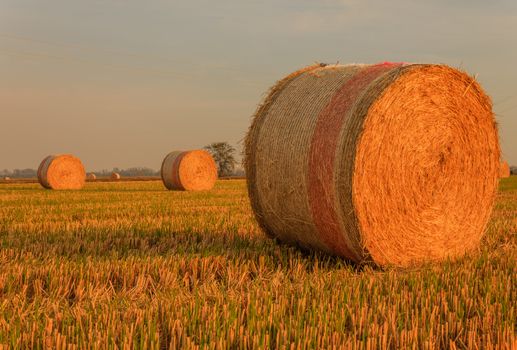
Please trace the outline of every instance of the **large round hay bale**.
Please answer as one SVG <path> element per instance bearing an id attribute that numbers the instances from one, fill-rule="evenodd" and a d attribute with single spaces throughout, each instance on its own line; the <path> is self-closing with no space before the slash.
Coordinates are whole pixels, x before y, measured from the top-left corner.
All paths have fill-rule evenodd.
<path id="1" fill-rule="evenodd" d="M 500 163 L 500 165 L 499 174 L 500 178 L 506 178 L 510 177 L 511 173 L 509 165 L 506 161 L 504 161 Z"/>
<path id="2" fill-rule="evenodd" d="M 45 158 L 40 165 L 37 172 L 38 181 L 44 188 L 57 190 L 72 189 L 78 189 L 82 188 L 85 182 L 85 170 L 79 158 L 69 154 L 64 154 L 62 155 L 52 155 Z"/>
<path id="3" fill-rule="evenodd" d="M 212 189 L 217 179 L 217 168 L 214 160 L 210 154 L 204 150 L 193 150 L 191 151 L 175 151 L 168 154 L 163 160 L 161 168 L 161 178 L 166 188 L 170 190 L 176 190 L 199 191 Z"/>
<path id="4" fill-rule="evenodd" d="M 91 181 L 97 180 L 95 179 L 97 178 L 96 175 L 94 173 L 90 173 L 87 175 L 87 179 Z"/>
<path id="5" fill-rule="evenodd" d="M 443 65 L 382 63 L 375 65 L 318 65 L 305 68 L 286 77 L 274 86 L 256 113 L 246 139 L 245 162 L 249 194 L 255 215 L 262 229 L 270 236 L 308 248 L 320 250 L 359 262 L 372 262 L 378 265 L 405 266 L 459 256 L 477 247 L 487 224 L 496 193 L 499 171 L 499 150 L 498 135 L 490 100 L 476 81 L 464 73 Z"/>
<path id="6" fill-rule="evenodd" d="M 121 179 L 121 175 L 120 174 L 116 172 L 112 172 L 111 177 L 110 175 L 111 180 L 119 180 Z"/>

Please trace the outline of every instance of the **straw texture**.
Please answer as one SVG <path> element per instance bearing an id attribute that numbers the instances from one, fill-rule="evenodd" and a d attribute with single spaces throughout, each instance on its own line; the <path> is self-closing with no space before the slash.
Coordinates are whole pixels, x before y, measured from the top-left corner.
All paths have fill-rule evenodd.
<path id="1" fill-rule="evenodd" d="M 289 75 L 274 86 L 256 113 L 246 139 L 245 164 L 252 207 L 262 229 L 270 236 L 311 249 L 318 249 L 359 262 L 371 261 L 376 264 L 404 266 L 458 256 L 476 248 L 484 231 L 495 196 L 499 166 L 499 143 L 490 101 L 476 81 L 464 73 L 443 65 L 385 63 L 377 65 L 311 66 Z"/>
<path id="2" fill-rule="evenodd" d="M 161 170 L 161 178 L 166 188 L 170 190 L 178 190 L 197 191 L 210 190 L 214 185 L 217 179 L 217 168 L 215 162 L 210 154 L 204 150 L 193 150 L 191 151 L 175 151 L 168 154 L 163 160 Z"/>
<path id="3" fill-rule="evenodd" d="M 509 165 L 506 161 L 502 161 L 500 165 L 500 175 L 499 173 L 500 178 L 506 178 L 510 177 L 511 173 Z"/>
<path id="4" fill-rule="evenodd" d="M 52 155 L 45 158 L 40 165 L 37 172 L 38 181 L 44 188 L 57 190 L 72 189 L 79 189 L 83 187 L 85 182 L 85 170 L 80 160 L 72 155 L 65 154 L 63 155 Z"/>

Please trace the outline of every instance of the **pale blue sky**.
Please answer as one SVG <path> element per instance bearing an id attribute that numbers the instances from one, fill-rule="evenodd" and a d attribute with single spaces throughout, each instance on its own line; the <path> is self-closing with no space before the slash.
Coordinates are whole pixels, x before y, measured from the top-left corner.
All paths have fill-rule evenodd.
<path id="1" fill-rule="evenodd" d="M 170 150 L 197 148 L 213 141 L 228 141 L 237 146 L 247 130 L 251 115 L 268 87 L 287 73 L 312 62 L 371 63 L 382 61 L 399 61 L 444 63 L 465 69 L 479 80 L 492 99 L 499 123 L 503 153 L 510 163 L 517 164 L 517 1 L 454 1 L 394 0 L 390 1 L 352 0 L 297 1 L 293 0 L 143 1 L 0 0 L 0 169 L 36 167 L 44 156 L 53 153 L 73 153 L 81 158 L 89 170 L 117 167 L 144 166 L 158 169 L 165 154 Z"/>

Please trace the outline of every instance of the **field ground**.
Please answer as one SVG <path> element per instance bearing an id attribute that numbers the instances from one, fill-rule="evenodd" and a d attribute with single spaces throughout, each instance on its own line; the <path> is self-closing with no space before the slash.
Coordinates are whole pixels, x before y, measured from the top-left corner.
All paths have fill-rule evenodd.
<path id="1" fill-rule="evenodd" d="M 82 191 L 44 191 L 36 184 L 0 184 L 0 344 L 12 348 L 209 348 L 269 348 L 273 349 L 338 348 L 437 348 L 446 349 L 517 348 L 517 176 L 502 180 L 492 219 L 479 252 L 456 261 L 408 270 L 360 268 L 320 254 L 307 254 L 286 246 L 280 246 L 260 233 L 252 215 L 243 180 L 219 181 L 214 191 L 203 193 L 167 192 L 160 182 L 87 183 Z"/>

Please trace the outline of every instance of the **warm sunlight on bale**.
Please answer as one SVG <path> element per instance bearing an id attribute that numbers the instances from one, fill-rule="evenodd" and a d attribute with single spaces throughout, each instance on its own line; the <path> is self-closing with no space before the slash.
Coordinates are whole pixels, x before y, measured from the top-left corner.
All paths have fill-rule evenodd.
<path id="1" fill-rule="evenodd" d="M 178 151 L 172 152 L 167 155 L 163 161 L 161 169 L 161 178 L 166 188 L 170 190 L 180 190 L 195 191 L 210 190 L 214 185 L 217 179 L 217 168 L 215 162 L 212 157 L 207 151 L 202 150 L 184 151 Z"/>
<path id="2" fill-rule="evenodd" d="M 120 174 L 116 172 L 112 172 L 111 177 L 110 175 L 111 180 L 119 180 L 121 179 L 121 175 Z"/>
<path id="3" fill-rule="evenodd" d="M 249 194 L 256 217 L 263 230 L 270 236 L 311 249 L 317 249 L 358 262 L 372 262 L 378 265 L 406 266 L 460 256 L 477 248 L 488 221 L 495 197 L 499 168 L 499 149 L 498 136 L 490 99 L 476 81 L 463 72 L 441 65 L 384 63 L 375 65 L 315 65 L 291 74 L 276 84 L 257 111 L 247 136 L 245 160 Z"/>
<path id="4" fill-rule="evenodd" d="M 66 154 L 62 155 L 52 155 L 45 158 L 40 165 L 37 172 L 38 181 L 44 188 L 57 190 L 72 189 L 78 189 L 82 188 L 85 182 L 85 171 L 83 165 L 80 160 L 72 155 Z"/>
<path id="5" fill-rule="evenodd" d="M 96 175 L 94 173 L 90 173 L 87 175 L 87 179 L 91 181 L 93 181 L 97 179 Z"/>
<path id="6" fill-rule="evenodd" d="M 510 177 L 511 174 L 509 165 L 506 161 L 502 161 L 500 165 L 500 172 L 499 174 L 500 178 L 506 178 Z"/>

